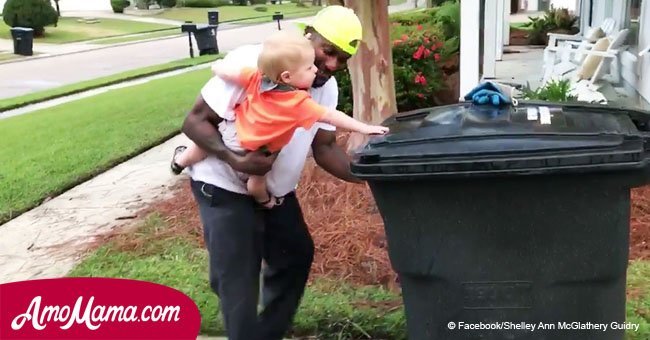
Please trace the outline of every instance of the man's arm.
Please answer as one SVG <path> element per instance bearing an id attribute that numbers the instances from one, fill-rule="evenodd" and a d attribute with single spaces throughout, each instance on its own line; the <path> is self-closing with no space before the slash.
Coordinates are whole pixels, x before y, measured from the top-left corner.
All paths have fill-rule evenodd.
<path id="1" fill-rule="evenodd" d="M 313 156 L 317 164 L 329 173 L 338 178 L 345 181 L 355 183 L 363 183 L 363 181 L 353 176 L 350 170 L 350 160 L 347 154 L 336 143 L 336 136 L 335 132 L 322 129 L 319 129 L 312 143 L 312 148 Z"/>
<path id="2" fill-rule="evenodd" d="M 239 85 L 243 85 L 240 82 L 242 72 L 241 68 L 237 68 L 227 64 L 227 63 L 222 60 L 217 60 L 211 68 L 214 75 L 215 75 L 226 81 L 237 83 Z"/>
<path id="3" fill-rule="evenodd" d="M 271 169 L 274 160 L 277 155 L 267 156 L 263 153 L 259 151 L 249 152 L 242 156 L 233 152 L 225 146 L 221 135 L 217 129 L 218 124 L 223 120 L 220 116 L 216 114 L 204 100 L 202 96 L 199 96 L 194 105 L 186 117 L 181 131 L 186 134 L 190 139 L 206 152 L 215 156 L 229 164 L 234 169 L 238 171 L 254 175 L 263 175 Z"/>

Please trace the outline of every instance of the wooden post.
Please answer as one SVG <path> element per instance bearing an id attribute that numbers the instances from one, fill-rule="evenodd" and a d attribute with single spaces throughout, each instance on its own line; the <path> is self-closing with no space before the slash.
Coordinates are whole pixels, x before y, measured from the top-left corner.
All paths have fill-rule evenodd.
<path id="1" fill-rule="evenodd" d="M 363 29 L 363 38 L 356 55 L 349 60 L 349 67 L 353 89 L 354 109 L 354 117 L 367 122 L 378 123 L 396 112 L 395 88 L 392 63 L 392 47 L 389 37 L 388 0 L 367 1 L 359 0 L 346 0 L 346 4 L 353 9 L 360 19 Z"/>
<path id="2" fill-rule="evenodd" d="M 346 0 L 346 5 L 354 10 L 361 22 L 363 29 L 363 38 L 356 55 L 352 57 L 348 63 L 351 78 L 353 93 L 353 116 L 362 121 L 377 124 L 397 112 L 395 89 L 392 61 L 392 46 L 389 35 L 388 0 L 377 0 L 373 1 L 359 0 Z M 349 149 L 353 149 L 364 140 L 359 136 L 353 136 L 348 144 Z"/>

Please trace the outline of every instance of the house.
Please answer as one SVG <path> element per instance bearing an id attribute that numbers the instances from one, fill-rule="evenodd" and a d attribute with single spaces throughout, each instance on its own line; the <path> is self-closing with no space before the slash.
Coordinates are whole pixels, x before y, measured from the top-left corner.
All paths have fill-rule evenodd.
<path id="1" fill-rule="evenodd" d="M 650 0 L 571 0 L 569 1 L 550 1 L 554 3 L 574 3 L 575 13 L 579 18 L 580 32 L 588 32 L 589 28 L 598 26 L 607 18 L 613 18 L 620 29 L 630 29 L 627 40 L 613 70 L 620 73 L 620 82 L 613 85 L 621 92 L 628 96 L 635 105 L 650 110 L 650 43 Z M 482 79 L 496 78 L 496 62 L 503 59 L 503 48 L 509 44 L 509 16 L 511 12 L 511 3 L 505 0 L 481 1 L 482 6 L 476 6 L 474 1 L 461 1 L 461 93 L 466 93 Z M 542 70 L 529 70 L 537 73 L 541 76 Z M 481 45 L 475 41 L 484 41 Z"/>

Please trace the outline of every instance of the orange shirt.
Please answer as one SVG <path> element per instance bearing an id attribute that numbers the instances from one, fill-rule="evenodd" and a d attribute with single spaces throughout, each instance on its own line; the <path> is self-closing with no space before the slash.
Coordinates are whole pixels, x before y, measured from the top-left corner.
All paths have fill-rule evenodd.
<path id="1" fill-rule="evenodd" d="M 303 90 L 293 90 L 287 91 L 273 90 L 261 92 L 260 87 L 262 80 L 262 74 L 254 68 L 246 68 L 241 71 L 239 82 L 246 92 L 246 99 L 234 109 L 236 119 L 235 122 L 238 139 L 244 149 L 251 150 L 257 150 L 265 145 L 270 152 L 277 152 L 291 140 L 296 128 L 301 127 L 308 129 L 316 122 L 321 119 L 328 109 L 311 98 L 308 92 Z"/>

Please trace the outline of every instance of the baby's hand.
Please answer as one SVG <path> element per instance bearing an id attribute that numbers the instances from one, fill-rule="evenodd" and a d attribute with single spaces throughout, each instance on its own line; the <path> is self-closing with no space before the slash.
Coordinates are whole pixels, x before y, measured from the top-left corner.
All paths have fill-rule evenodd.
<path id="1" fill-rule="evenodd" d="M 389 132 L 389 128 L 384 126 L 374 125 L 366 125 L 365 129 L 364 129 L 363 133 L 370 135 L 383 135 Z"/>

